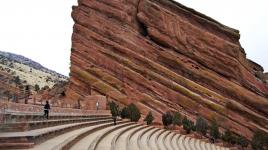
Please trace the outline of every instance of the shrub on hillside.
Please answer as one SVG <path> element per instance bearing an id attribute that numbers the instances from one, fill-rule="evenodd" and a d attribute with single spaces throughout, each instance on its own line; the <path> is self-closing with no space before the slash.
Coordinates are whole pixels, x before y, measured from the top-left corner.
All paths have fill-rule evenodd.
<path id="1" fill-rule="evenodd" d="M 166 127 L 172 124 L 172 121 L 173 117 L 170 112 L 168 112 L 162 115 L 162 122 L 165 127 Z"/>
<path id="2" fill-rule="evenodd" d="M 34 88 L 37 93 L 40 89 L 39 85 L 37 84 L 35 84 Z"/>
<path id="3" fill-rule="evenodd" d="M 48 90 L 49 89 L 49 85 L 48 87 L 47 85 L 43 87 L 42 90 Z"/>
<path id="4" fill-rule="evenodd" d="M 193 130 L 194 132 L 195 128 L 194 123 L 190 120 L 186 118 L 188 117 L 185 116 L 182 121 L 183 128 L 186 132 L 188 134 Z"/>
<path id="5" fill-rule="evenodd" d="M 124 118 L 129 118 L 129 114 L 128 109 L 129 108 L 125 107 L 121 110 L 120 116 L 122 117 L 120 118 L 126 119 Z"/>
<path id="6" fill-rule="evenodd" d="M 141 114 L 139 110 L 136 105 L 132 103 L 132 104 L 129 105 L 127 109 L 128 109 L 129 118 L 131 121 L 138 122 L 141 116 Z"/>
<path id="7" fill-rule="evenodd" d="M 172 121 L 173 126 L 180 125 L 181 125 L 181 116 L 179 112 L 175 112 L 173 116 Z"/>
<path id="8" fill-rule="evenodd" d="M 205 136 L 207 133 L 208 127 L 209 127 L 207 122 L 203 117 L 199 116 L 196 121 L 196 131 L 200 133 Z"/>
<path id="9" fill-rule="evenodd" d="M 214 141 L 220 137 L 220 134 L 218 124 L 215 118 L 213 118 L 212 121 L 210 131 L 210 135 L 213 139 Z"/>
<path id="10" fill-rule="evenodd" d="M 236 136 L 236 142 L 237 144 L 242 146 L 244 148 L 248 147 L 249 143 L 247 139 L 245 137 L 241 136 Z"/>
<path id="11" fill-rule="evenodd" d="M 145 118 L 144 121 L 146 121 L 147 125 L 151 125 L 154 119 L 154 118 L 151 111 L 150 111 Z"/>
<path id="12" fill-rule="evenodd" d="M 256 150 L 267 150 L 268 148 L 268 134 L 262 131 L 257 131 L 254 135 L 252 139 L 252 143 L 251 144 L 253 149 Z"/>
<path id="13" fill-rule="evenodd" d="M 233 140 L 233 136 L 230 130 L 228 130 L 230 129 L 226 130 L 222 136 L 222 140 L 228 143 L 231 143 Z"/>
<path id="14" fill-rule="evenodd" d="M 248 146 L 249 143 L 247 139 L 242 136 L 237 135 L 230 131 L 231 130 L 226 130 L 224 134 L 222 136 L 222 140 L 226 142 L 234 145 L 235 144 L 240 145 L 244 148 Z"/>
<path id="15" fill-rule="evenodd" d="M 16 87 L 21 84 L 21 80 L 19 76 L 16 76 L 16 78 L 15 76 L 13 80 L 16 85 Z"/>

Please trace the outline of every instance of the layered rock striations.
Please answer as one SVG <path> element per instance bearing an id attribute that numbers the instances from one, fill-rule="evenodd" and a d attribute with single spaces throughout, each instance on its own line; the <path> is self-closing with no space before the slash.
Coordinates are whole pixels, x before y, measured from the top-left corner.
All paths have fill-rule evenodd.
<path id="1" fill-rule="evenodd" d="M 201 115 L 210 121 L 214 116 L 223 128 L 228 128 L 237 133 L 250 138 L 257 129 L 268 131 L 268 97 L 267 74 L 263 74 L 263 68 L 254 62 L 247 59 L 245 52 L 239 42 L 239 31 L 225 26 L 218 22 L 204 15 L 173 1 L 165 0 L 79 0 L 78 6 L 73 7 L 72 16 L 75 22 L 73 29 L 72 42 L 71 62 L 70 85 L 68 91 L 68 95 L 72 101 L 85 97 L 94 93 L 104 95 L 110 100 L 114 100 L 121 104 L 126 105 L 135 102 L 144 114 L 151 110 L 159 119 L 161 114 L 169 110 L 174 111 L 180 111 L 193 118 L 197 115 Z"/>

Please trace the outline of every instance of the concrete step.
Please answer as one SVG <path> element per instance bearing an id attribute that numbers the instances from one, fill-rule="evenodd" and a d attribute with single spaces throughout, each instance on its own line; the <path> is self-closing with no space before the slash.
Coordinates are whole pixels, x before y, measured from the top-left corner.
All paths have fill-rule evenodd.
<path id="1" fill-rule="evenodd" d="M 116 137 L 117 136 L 121 134 L 121 132 L 126 131 L 124 130 L 137 127 L 140 125 L 134 124 L 129 124 L 131 125 L 127 125 L 123 127 L 116 129 L 112 130 L 114 131 L 109 131 L 109 133 L 106 133 L 108 134 L 102 136 L 95 147 L 95 148 L 92 149 L 96 150 L 111 150 L 113 146 L 113 141 Z"/>
<path id="2" fill-rule="evenodd" d="M 164 144 L 164 140 L 166 137 L 170 132 L 166 130 L 166 131 L 159 136 L 157 140 L 158 149 L 162 150 L 166 150 L 166 148 Z"/>
<path id="3" fill-rule="evenodd" d="M 206 150 L 206 146 L 205 145 L 206 143 L 202 141 L 200 142 L 201 150 Z"/>
<path id="4" fill-rule="evenodd" d="M 206 149 L 208 150 L 212 150 L 211 145 L 210 143 L 206 143 L 205 146 L 206 144 Z"/>
<path id="5" fill-rule="evenodd" d="M 158 130 L 158 128 L 154 128 L 150 130 L 148 130 L 148 131 L 144 133 L 139 135 L 138 140 L 138 145 L 140 149 L 145 150 L 150 150 L 148 141 L 150 136 L 150 134 L 151 134 Z"/>
<path id="6" fill-rule="evenodd" d="M 192 145 L 190 143 L 191 138 L 186 136 L 184 140 L 184 143 L 183 143 L 186 149 L 188 150 L 196 150 L 194 148 L 192 149 Z"/>
<path id="7" fill-rule="evenodd" d="M 112 119 L 101 119 L 103 120 L 91 121 L 79 123 L 75 123 L 50 127 L 39 129 L 29 131 L 19 132 L 10 132 L 0 133 L 0 144 L 6 143 L 8 146 L 8 143 L 32 143 L 37 144 L 61 134 L 75 130 L 83 127 L 95 125 L 100 123 L 101 122 L 103 123 L 112 121 Z"/>
<path id="8" fill-rule="evenodd" d="M 201 140 L 195 139 L 195 146 L 197 150 L 202 150 L 201 144 Z"/>
<path id="9" fill-rule="evenodd" d="M 131 141 L 133 138 L 133 137 L 136 133 L 141 131 L 142 130 L 146 130 L 144 129 L 149 128 L 149 126 L 143 125 L 143 126 L 127 133 L 125 134 L 129 134 L 125 137 L 127 138 L 123 140 L 124 141 L 126 141 L 126 145 L 125 145 L 127 150 L 131 150 L 131 148 L 130 144 L 132 144 Z M 117 142 L 120 143 L 122 145 L 122 140 L 121 142 Z"/>
<path id="10" fill-rule="evenodd" d="M 195 142 L 196 142 L 194 138 L 190 138 L 188 142 L 191 149 L 192 150 L 197 150 L 196 145 L 195 147 Z"/>
<path id="11" fill-rule="evenodd" d="M 178 144 L 177 143 L 178 137 L 179 139 L 180 134 L 175 134 L 172 139 L 171 141 L 171 145 L 173 150 L 178 150 L 179 148 Z"/>
<path id="12" fill-rule="evenodd" d="M 111 117 L 106 116 L 108 117 L 90 116 L 92 117 L 82 118 L 76 118 L 66 119 L 50 120 L 34 121 L 22 122 L 8 123 L 0 124 L 0 132 L 20 132 L 24 131 L 37 129 L 54 126 L 65 124 L 75 123 L 82 122 L 98 120 L 103 119 L 111 119 Z"/>
<path id="13" fill-rule="evenodd" d="M 11 122 L 0 125 L 2 127 L 8 129 L 14 128 L 26 130 L 19 132 L 0 132 L 0 149 L 18 149 L 41 150 L 120 150 L 197 150 L 230 150 L 227 148 L 223 148 L 214 144 L 206 143 L 200 140 L 188 137 L 184 135 L 177 134 L 174 132 L 150 126 L 138 124 L 125 120 L 119 119 L 117 125 L 113 127 L 113 119 L 108 115 L 92 116 L 71 116 L 73 115 L 60 116 L 58 113 L 55 120 L 51 119 L 49 120 L 35 121 L 34 115 L 27 114 L 31 117 L 25 117 L 24 120 L 30 120 L 32 121 L 16 122 L 21 119 L 15 119 L 16 121 L 12 123 Z M 21 116 L 17 114 L 13 116 Z"/>
<path id="14" fill-rule="evenodd" d="M 128 145 L 127 146 L 127 150 L 140 150 L 139 146 L 138 145 L 138 137 L 142 134 L 146 133 L 146 132 L 151 130 L 155 127 L 152 127 L 148 126 L 148 127 L 141 130 L 140 130 L 132 135 L 129 139 Z"/>
<path id="15" fill-rule="evenodd" d="M 164 145 L 166 149 L 170 150 L 174 150 L 171 143 L 172 139 L 175 134 L 174 132 L 170 132 L 166 137 L 163 142 L 164 142 Z"/>
<path id="16" fill-rule="evenodd" d="M 0 146 L 0 150 L 16 149 L 20 148 L 21 149 L 27 149 L 34 146 L 34 143 L 1 143 Z"/>
<path id="17" fill-rule="evenodd" d="M 99 124 L 94 125 L 86 127 L 71 131 L 55 137 L 44 142 L 38 145 L 31 149 L 29 150 L 38 150 L 45 149 L 54 150 L 65 149 L 69 149 L 75 144 L 79 141 L 86 136 L 95 132 L 97 132 L 102 129 L 112 126 L 113 126 L 113 122 L 101 123 L 100 121 Z M 127 121 L 118 121 L 118 124 L 126 122 Z"/>
<path id="18" fill-rule="evenodd" d="M 156 136 L 155 141 L 157 149 L 160 149 L 160 145 L 159 140 L 160 137 L 164 135 L 162 134 L 165 134 L 167 132 L 164 128 L 161 133 L 160 133 Z"/>
<path id="19" fill-rule="evenodd" d="M 174 147 L 172 142 L 176 135 L 179 135 L 176 133 L 174 131 L 169 142 L 170 145 L 172 150 L 176 150 L 177 148 Z"/>
<path id="20" fill-rule="evenodd" d="M 186 150 L 186 147 L 184 145 L 184 141 L 186 137 L 185 135 L 181 135 L 180 137 L 179 135 L 178 141 L 178 145 L 180 150 Z"/>
<path id="21" fill-rule="evenodd" d="M 133 123 L 126 121 L 124 122 L 120 124 L 120 123 L 115 126 L 110 126 L 106 128 L 99 130 L 96 132 L 94 132 L 85 136 L 76 143 L 69 148 L 72 150 L 91 150 L 95 149 L 99 142 L 105 135 L 110 133 L 111 132 L 115 130 L 123 127 L 129 125 L 133 124 Z"/>
<path id="22" fill-rule="evenodd" d="M 150 132 L 156 128 L 152 127 L 150 128 L 149 128 L 146 130 L 145 130 L 139 134 L 136 140 L 138 145 L 138 148 L 141 150 L 145 149 L 146 147 L 147 149 L 146 145 L 147 145 L 145 140 L 144 144 L 145 145 L 143 145 L 141 140 L 142 136 L 148 133 L 149 132 Z"/>
<path id="23" fill-rule="evenodd" d="M 211 144 L 211 149 L 213 150 L 217 150 L 216 146 L 214 145 L 216 144 Z"/>
<path id="24" fill-rule="evenodd" d="M 111 150 L 125 150 L 126 148 L 127 139 L 128 135 L 132 133 L 135 129 L 136 130 L 143 128 L 144 126 L 140 124 L 137 124 L 137 126 L 133 126 L 126 128 L 115 136 L 112 141 L 112 146 Z"/>
<path id="25" fill-rule="evenodd" d="M 157 149 L 157 143 L 156 145 L 157 140 L 156 139 L 158 135 L 165 131 L 166 130 L 160 129 L 158 130 L 152 134 L 149 140 L 149 146 L 151 150 Z"/>
<path id="26" fill-rule="evenodd" d="M 163 129 L 158 128 L 157 127 L 155 131 L 154 129 L 153 133 L 152 131 L 149 136 L 147 136 L 146 142 L 150 150 L 151 148 L 152 141 L 153 142 L 155 146 L 154 140 L 155 142 L 155 139 L 153 139 L 153 135 L 157 134 L 158 132 L 162 130 Z"/>

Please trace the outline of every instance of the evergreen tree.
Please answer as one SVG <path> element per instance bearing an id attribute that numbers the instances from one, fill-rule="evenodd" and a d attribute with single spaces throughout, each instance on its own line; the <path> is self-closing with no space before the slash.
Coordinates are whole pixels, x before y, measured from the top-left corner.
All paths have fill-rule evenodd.
<path id="1" fill-rule="evenodd" d="M 232 139 L 233 139 L 231 131 L 229 130 L 230 129 L 226 130 L 224 134 L 222 136 L 222 140 L 226 142 L 231 143 Z"/>
<path id="2" fill-rule="evenodd" d="M 188 120 L 186 116 L 185 116 L 182 121 L 183 128 L 186 132 L 188 135 L 192 130 L 196 130 L 195 129 L 194 123 L 190 120 Z"/>
<path id="3" fill-rule="evenodd" d="M 36 92 L 38 92 L 40 89 L 39 85 L 37 84 L 36 83 L 34 87 Z"/>
<path id="4" fill-rule="evenodd" d="M 125 119 L 126 118 L 130 118 L 129 115 L 128 109 L 129 108 L 125 107 L 121 110 L 120 116 L 121 114 L 121 118 Z"/>
<path id="5" fill-rule="evenodd" d="M 139 110 L 135 104 L 131 103 L 128 107 L 128 113 L 131 121 L 138 122 L 141 116 L 141 114 Z"/>
<path id="6" fill-rule="evenodd" d="M 154 119 L 154 118 L 151 111 L 150 111 L 145 118 L 144 121 L 146 121 L 147 125 L 151 125 Z"/>
<path id="7" fill-rule="evenodd" d="M 196 131 L 200 133 L 205 136 L 207 133 L 208 127 L 208 123 L 207 122 L 203 117 L 199 116 L 197 119 L 196 124 Z"/>
<path id="8" fill-rule="evenodd" d="M 214 140 L 215 140 L 219 138 L 220 136 L 218 124 L 215 118 L 214 117 L 211 124 L 210 135 Z"/>
<path id="9" fill-rule="evenodd" d="M 237 136 L 236 138 L 236 142 L 239 146 L 240 145 L 244 148 L 248 147 L 249 142 L 248 141 L 245 137 L 241 136 Z"/>
<path id="10" fill-rule="evenodd" d="M 14 81 L 16 85 L 16 87 L 21 84 L 21 81 L 19 76 L 16 76 L 14 79 Z"/>
<path id="11" fill-rule="evenodd" d="M 251 144 L 253 149 L 256 150 L 267 150 L 268 148 L 268 134 L 262 131 L 257 131 L 254 135 L 252 139 L 252 143 Z"/>
<path id="12" fill-rule="evenodd" d="M 113 117 L 117 117 L 119 114 L 119 107 L 116 103 L 112 101 L 112 102 L 109 103 L 110 110 Z"/>
<path id="13" fill-rule="evenodd" d="M 172 121 L 173 117 L 170 112 L 168 112 L 162 115 L 162 122 L 165 127 L 166 127 L 172 124 Z"/>
<path id="14" fill-rule="evenodd" d="M 175 112 L 173 116 L 172 121 L 173 126 L 180 125 L 181 125 L 181 116 L 179 112 Z"/>
<path id="15" fill-rule="evenodd" d="M 119 117 L 119 107 L 116 103 L 112 101 L 112 102 L 109 103 L 110 110 L 113 118 L 114 124 L 115 125 L 116 125 L 117 117 L 118 115 Z"/>

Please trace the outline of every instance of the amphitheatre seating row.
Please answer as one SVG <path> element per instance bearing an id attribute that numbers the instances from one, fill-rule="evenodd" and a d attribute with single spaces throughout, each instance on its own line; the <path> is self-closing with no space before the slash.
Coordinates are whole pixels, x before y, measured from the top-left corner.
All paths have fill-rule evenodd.
<path id="1" fill-rule="evenodd" d="M 117 126 L 113 126 L 113 121 L 110 115 L 71 115 L 55 114 L 48 120 L 44 120 L 44 118 L 37 114 L 30 113 L 20 114 L 13 113 L 11 118 L 20 118 L 19 116 L 26 115 L 28 119 L 23 120 L 17 119 L 1 124 L 1 126 L 10 126 L 10 128 L 1 128 L 0 137 L 0 149 L 16 149 L 45 150 L 92 150 L 227 150 L 228 148 L 221 147 L 196 139 L 167 130 L 141 124 L 130 122 L 127 120 L 118 119 Z M 27 126 L 27 128 L 16 128 L 16 125 Z"/>
<path id="2" fill-rule="evenodd" d="M 43 119 L 42 121 L 34 121 L 20 122 L 6 123 L 0 124 L 0 132 L 17 132 L 30 130 L 39 129 L 43 128 L 48 127 L 65 124 L 76 123 L 82 122 L 91 121 L 102 119 L 111 119 L 111 117 L 109 116 L 101 116 L 99 117 L 92 116 L 88 117 L 80 117 L 67 119 L 65 116 L 64 119 L 50 120 Z"/>

